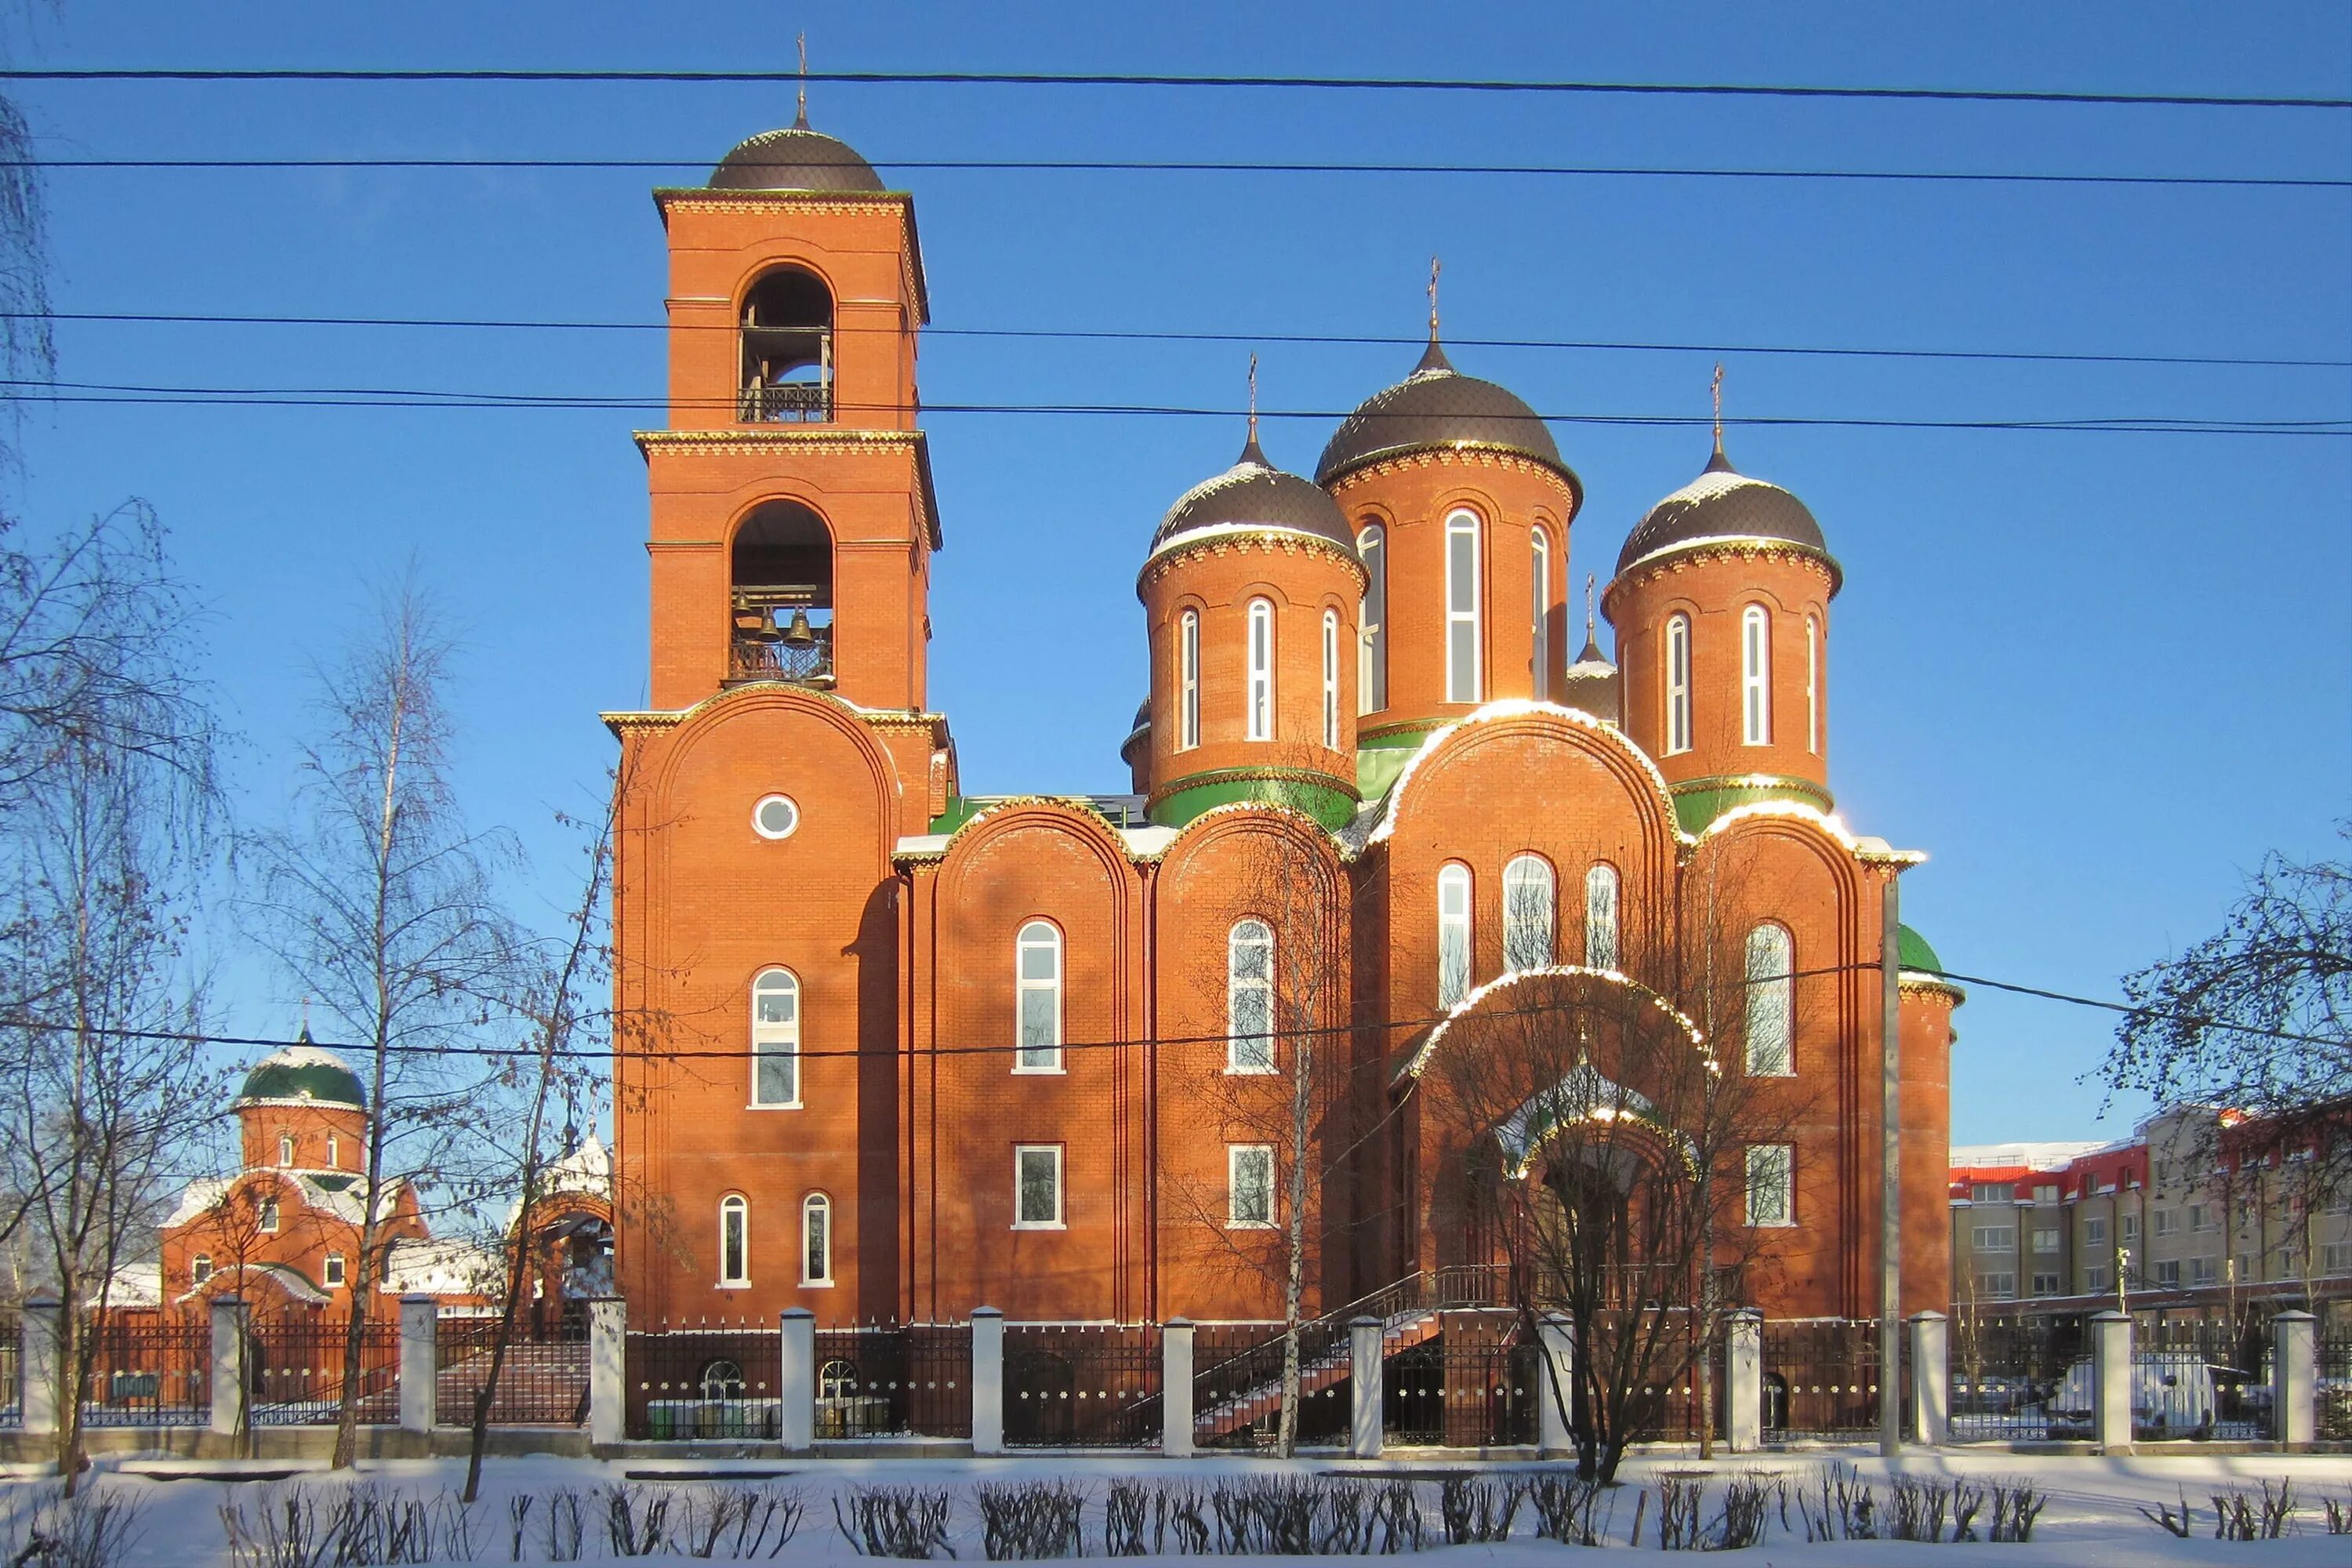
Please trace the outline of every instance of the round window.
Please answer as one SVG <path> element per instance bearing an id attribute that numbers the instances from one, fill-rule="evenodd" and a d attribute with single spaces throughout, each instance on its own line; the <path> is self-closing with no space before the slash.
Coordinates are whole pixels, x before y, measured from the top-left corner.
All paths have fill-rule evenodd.
<path id="1" fill-rule="evenodd" d="M 798 825 L 799 814 L 796 803 L 783 795 L 772 795 L 761 799 L 754 808 L 753 824 L 756 833 L 768 839 L 782 839 L 793 835 Z"/>

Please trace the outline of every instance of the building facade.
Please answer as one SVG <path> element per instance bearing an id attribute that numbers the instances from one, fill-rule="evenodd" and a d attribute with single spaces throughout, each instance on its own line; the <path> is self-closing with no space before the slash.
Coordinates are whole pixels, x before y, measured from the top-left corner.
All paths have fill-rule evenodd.
<path id="1" fill-rule="evenodd" d="M 911 198 L 805 122 L 736 147 L 703 186 L 656 193 L 669 246 L 670 421 L 638 437 L 650 488 L 650 703 L 604 716 L 617 738 L 615 1151 L 619 1282 L 636 1321 L 762 1321 L 796 1305 L 830 1322 L 940 1321 L 991 1304 L 1017 1320 L 1278 1319 L 1296 1250 L 1307 1311 L 1329 1310 L 1411 1275 L 1495 1268 L 1498 1254 L 1447 1194 L 1506 1131 L 1449 1117 L 1423 1087 L 1433 1052 L 1472 1048 L 1463 1020 L 1624 998 L 1654 1000 L 1775 1107 L 1774 1132 L 1724 1173 L 1753 1188 L 1739 1222 L 1773 1232 L 1775 1265 L 1748 1292 L 1788 1315 L 1864 1315 L 1876 1310 L 1884 890 L 1918 856 L 1851 831 L 1834 813 L 1829 773 L 1831 605 L 1843 580 L 1815 519 L 1790 492 L 1738 473 L 1723 453 L 1638 519 L 1601 600 L 1620 657 L 1571 642 L 1570 533 L 1586 528 L 1584 487 L 1541 419 L 1506 388 L 1455 371 L 1439 344 L 1338 428 L 1308 479 L 1276 468 L 1256 441 L 1133 536 L 1150 686 L 1122 747 L 1130 795 L 1003 797 L 966 793 L 947 718 L 928 702 L 929 588 L 945 543 L 915 386 L 927 295 Z M 1898 1040 L 1906 1305 L 1949 1299 L 1941 1234 L 1953 989 L 1927 957 L 1903 973 Z M 1642 1068 L 1623 1041 L 1594 1040 L 1593 1066 L 1638 1098 Z M 1696 973 L 1731 977 L 1706 1009 L 1689 1004 Z"/>

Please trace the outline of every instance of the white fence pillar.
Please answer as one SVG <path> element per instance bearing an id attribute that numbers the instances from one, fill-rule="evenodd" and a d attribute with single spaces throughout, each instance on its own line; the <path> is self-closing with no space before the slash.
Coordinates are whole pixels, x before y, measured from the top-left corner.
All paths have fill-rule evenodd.
<path id="1" fill-rule="evenodd" d="M 780 1444 L 788 1451 L 806 1451 L 814 1447 L 815 1430 L 815 1351 L 814 1314 L 809 1309 L 796 1307 L 782 1312 L 778 1433 Z"/>
<path id="2" fill-rule="evenodd" d="M 626 1367 L 625 1362 L 626 1305 L 620 1298 L 601 1298 L 589 1302 L 589 1358 L 590 1409 L 589 1425 L 592 1446 L 619 1445 L 625 1436 Z"/>
<path id="3" fill-rule="evenodd" d="M 245 1359 L 249 1342 L 249 1306 L 242 1298 L 215 1299 L 210 1306 L 211 1370 L 208 1429 L 215 1435 L 234 1435 L 246 1424 L 243 1420 L 250 1379 Z"/>
<path id="4" fill-rule="evenodd" d="M 1725 1407 L 1726 1447 L 1733 1453 L 1755 1452 L 1762 1447 L 1762 1316 L 1756 1309 L 1740 1309 L 1727 1315 L 1727 1327 Z"/>
<path id="5" fill-rule="evenodd" d="M 992 1307 L 980 1307 L 971 1312 L 972 1396 L 972 1452 L 976 1455 L 1002 1455 L 1004 1451 L 1003 1351 L 1004 1327 L 1003 1312 Z"/>
<path id="6" fill-rule="evenodd" d="M 2291 1310 L 2279 1313 L 2273 1321 L 2273 1373 L 2272 1378 L 2273 1438 L 2283 1444 L 2306 1445 L 2314 1441 L 2315 1395 L 2315 1338 L 2316 1319 L 2308 1311 Z"/>
<path id="7" fill-rule="evenodd" d="M 1195 1451 L 1193 1394 L 1195 1327 L 1188 1319 L 1175 1318 L 1162 1325 L 1161 1360 L 1162 1418 L 1161 1450 L 1164 1458 L 1192 1457 Z"/>
<path id="8" fill-rule="evenodd" d="M 1380 1458 L 1383 1447 L 1383 1323 L 1377 1318 L 1362 1315 L 1350 1321 L 1351 1380 L 1351 1414 L 1349 1455 L 1359 1458 Z"/>
<path id="9" fill-rule="evenodd" d="M 1539 1449 L 1545 1455 L 1564 1455 L 1573 1449 L 1573 1436 L 1569 1418 L 1574 1402 L 1575 1378 L 1575 1346 L 1573 1324 L 1561 1314 L 1547 1314 L 1538 1326 L 1545 1377 L 1539 1413 Z"/>
<path id="10" fill-rule="evenodd" d="M 1924 1446 L 1942 1446 L 1948 1441 L 1949 1396 L 1948 1321 L 1945 1314 L 1930 1310 L 1915 1314 L 1908 1322 L 1911 1341 L 1913 1441 Z"/>
<path id="11" fill-rule="evenodd" d="M 2133 1438 L 2133 1377 L 2132 1321 L 2125 1313 L 2112 1309 L 2095 1314 L 2091 1321 L 2093 1372 L 2093 1438 L 2105 1451 L 2127 1452 Z"/>
<path id="12" fill-rule="evenodd" d="M 46 1435 L 57 1432 L 61 1408 L 59 1380 L 62 1361 L 60 1301 L 45 1292 L 26 1301 L 20 1315 L 21 1429 L 27 1434 Z"/>
<path id="13" fill-rule="evenodd" d="M 411 1433 L 429 1433 L 436 1422 L 438 1388 L 437 1301 L 430 1295 L 404 1295 L 400 1301 L 399 1363 L 398 1372 L 400 1428 Z"/>

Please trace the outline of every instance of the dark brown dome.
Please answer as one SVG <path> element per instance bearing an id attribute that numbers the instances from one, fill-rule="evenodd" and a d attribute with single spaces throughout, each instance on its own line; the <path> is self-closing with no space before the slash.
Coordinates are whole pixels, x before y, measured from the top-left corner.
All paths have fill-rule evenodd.
<path id="1" fill-rule="evenodd" d="M 1309 534 L 1344 547 L 1352 557 L 1356 552 L 1353 532 L 1335 501 L 1313 482 L 1271 467 L 1253 437 L 1233 468 L 1187 491 L 1169 510 L 1152 539 L 1153 554 L 1186 536 L 1215 528 L 1268 528 Z"/>
<path id="2" fill-rule="evenodd" d="M 1808 509 L 1788 490 L 1737 472 L 1718 447 L 1700 477 L 1657 502 L 1628 535 L 1616 568 L 1620 574 L 1639 561 L 1675 546 L 1709 539 L 1764 539 L 1791 542 L 1828 556 L 1822 531 Z"/>
<path id="3" fill-rule="evenodd" d="M 1365 400 L 1341 425 L 1322 453 L 1315 474 L 1318 484 L 1328 484 L 1349 470 L 1380 458 L 1419 450 L 1467 447 L 1508 452 L 1529 458 L 1559 471 L 1581 491 L 1545 424 L 1523 400 L 1496 384 L 1456 373 L 1434 339 L 1411 376 Z"/>
<path id="4" fill-rule="evenodd" d="M 810 130 L 803 119 L 788 129 L 768 132 L 744 141 L 730 152 L 714 169 L 708 184 L 712 189 L 877 192 L 887 188 L 878 174 L 857 153 L 837 139 Z"/>

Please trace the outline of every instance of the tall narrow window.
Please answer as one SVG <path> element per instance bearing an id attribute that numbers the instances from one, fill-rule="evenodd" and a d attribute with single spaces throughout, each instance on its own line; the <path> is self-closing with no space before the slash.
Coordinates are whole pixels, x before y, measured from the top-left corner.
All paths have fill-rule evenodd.
<path id="1" fill-rule="evenodd" d="M 799 1062 L 800 1033 L 798 981 L 788 970 L 773 968 L 761 972 L 754 981 L 752 995 L 752 1104 L 756 1107 L 794 1107 L 800 1104 Z"/>
<path id="2" fill-rule="evenodd" d="M 829 1198 L 824 1194 L 812 1194 L 804 1199 L 803 1210 L 803 1284 L 815 1286 L 833 1284 L 832 1259 L 831 1206 Z"/>
<path id="3" fill-rule="evenodd" d="M 1687 617 L 1678 614 L 1668 618 L 1664 632 L 1665 745 L 1667 755 L 1691 750 L 1692 722 L 1690 688 L 1691 655 L 1690 643 L 1691 626 Z"/>
<path id="4" fill-rule="evenodd" d="M 331 1133 L 326 1136 L 325 1144 L 326 1152 L 325 1163 L 327 1169 L 340 1169 L 340 1151 L 339 1139 L 336 1134 Z"/>
<path id="5" fill-rule="evenodd" d="M 280 1226 L 280 1206 L 278 1198 L 272 1196 L 262 1200 L 257 1208 L 257 1227 L 259 1232 L 265 1234 L 277 1234 Z"/>
<path id="6" fill-rule="evenodd" d="M 1784 1144 L 1749 1146 L 1746 1152 L 1745 1222 L 1751 1226 L 1786 1226 L 1793 1224 L 1792 1178 L 1793 1174 L 1792 1148 Z"/>
<path id="7" fill-rule="evenodd" d="M 280 1134 L 278 1141 L 278 1163 L 282 1167 L 291 1167 L 295 1162 L 295 1141 L 291 1135 Z"/>
<path id="8" fill-rule="evenodd" d="M 194 1256 L 191 1262 L 191 1284 L 201 1285 L 207 1281 L 213 1274 L 213 1261 L 210 1254 L 199 1253 Z"/>
<path id="9" fill-rule="evenodd" d="M 1323 742 L 1327 749 L 1337 751 L 1340 743 L 1340 689 L 1339 619 L 1336 610 L 1327 609 L 1323 615 L 1322 674 L 1322 721 Z"/>
<path id="10" fill-rule="evenodd" d="M 1446 701 L 1473 704 L 1480 700 L 1479 559 L 1479 519 L 1467 510 L 1452 513 L 1446 522 Z"/>
<path id="11" fill-rule="evenodd" d="M 748 1206 L 746 1199 L 739 1194 L 730 1194 L 720 1203 L 719 1249 L 719 1284 L 723 1287 L 748 1286 Z"/>
<path id="12" fill-rule="evenodd" d="M 1021 926 L 1016 943 L 1018 1048 L 1014 1071 L 1055 1072 L 1062 1070 L 1062 958 L 1060 931 L 1049 922 L 1035 920 Z"/>
<path id="13" fill-rule="evenodd" d="M 1507 971 L 1520 972 L 1549 966 L 1554 961 L 1556 928 L 1556 881 L 1550 864 L 1535 855 L 1522 855 L 1507 863 L 1503 875 L 1504 961 Z"/>
<path id="14" fill-rule="evenodd" d="M 1198 612 L 1186 610 L 1180 618 L 1178 659 L 1179 667 L 1179 712 L 1177 750 L 1192 749 L 1200 743 L 1200 626 Z"/>
<path id="15" fill-rule="evenodd" d="M 330 1288 L 341 1288 L 347 1282 L 347 1261 L 344 1254 L 338 1252 L 328 1252 L 323 1258 L 321 1283 Z"/>
<path id="16" fill-rule="evenodd" d="M 1229 932 L 1228 953 L 1229 1072 L 1263 1073 L 1274 1070 L 1271 990 L 1274 969 L 1274 941 L 1270 926 L 1254 917 L 1238 921 Z"/>
<path id="17" fill-rule="evenodd" d="M 1248 648 L 1246 738 L 1252 741 L 1272 740 L 1274 733 L 1275 685 L 1274 607 L 1269 600 L 1253 599 L 1247 609 Z"/>
<path id="18" fill-rule="evenodd" d="M 1359 713 L 1377 712 L 1387 708 L 1385 635 L 1387 588 L 1384 529 L 1375 525 L 1366 528 L 1359 539 L 1359 549 L 1368 577 L 1360 615 Z"/>
<path id="19" fill-rule="evenodd" d="M 1229 1226 L 1235 1228 L 1260 1228 L 1273 1226 L 1275 1211 L 1275 1172 L 1274 1147 L 1269 1144 L 1228 1145 L 1229 1182 Z"/>
<path id="20" fill-rule="evenodd" d="M 1753 1076 L 1787 1076 L 1792 1074 L 1793 967 L 1790 934 L 1780 924 L 1764 923 L 1751 930 L 1746 942 L 1746 1070 Z"/>
<path id="21" fill-rule="evenodd" d="M 1614 867 L 1598 862 L 1588 870 L 1585 885 L 1585 965 L 1590 968 L 1614 971 L 1619 965 L 1619 876 Z"/>
<path id="22" fill-rule="evenodd" d="M 1539 701 L 1549 699 L 1550 650 L 1549 616 L 1549 547 L 1547 534 L 1539 528 L 1532 531 L 1531 564 L 1533 584 L 1532 621 L 1532 696 Z"/>
<path id="23" fill-rule="evenodd" d="M 1769 613 L 1762 605 L 1749 605 L 1742 614 L 1742 666 L 1743 744 L 1766 745 L 1770 743 L 1769 635 L 1770 625 Z"/>
<path id="24" fill-rule="evenodd" d="M 1063 1228 L 1063 1149 L 1060 1144 L 1015 1146 L 1015 1228 Z"/>
<path id="25" fill-rule="evenodd" d="M 1469 990 L 1471 965 L 1471 879 L 1468 868 L 1456 863 L 1442 867 L 1438 878 L 1438 1005 L 1448 1008 L 1460 1002 Z"/>
<path id="26" fill-rule="evenodd" d="M 1818 755 L 1821 750 L 1819 672 L 1819 626 L 1817 618 L 1810 615 L 1805 618 L 1807 719 L 1808 752 Z"/>

